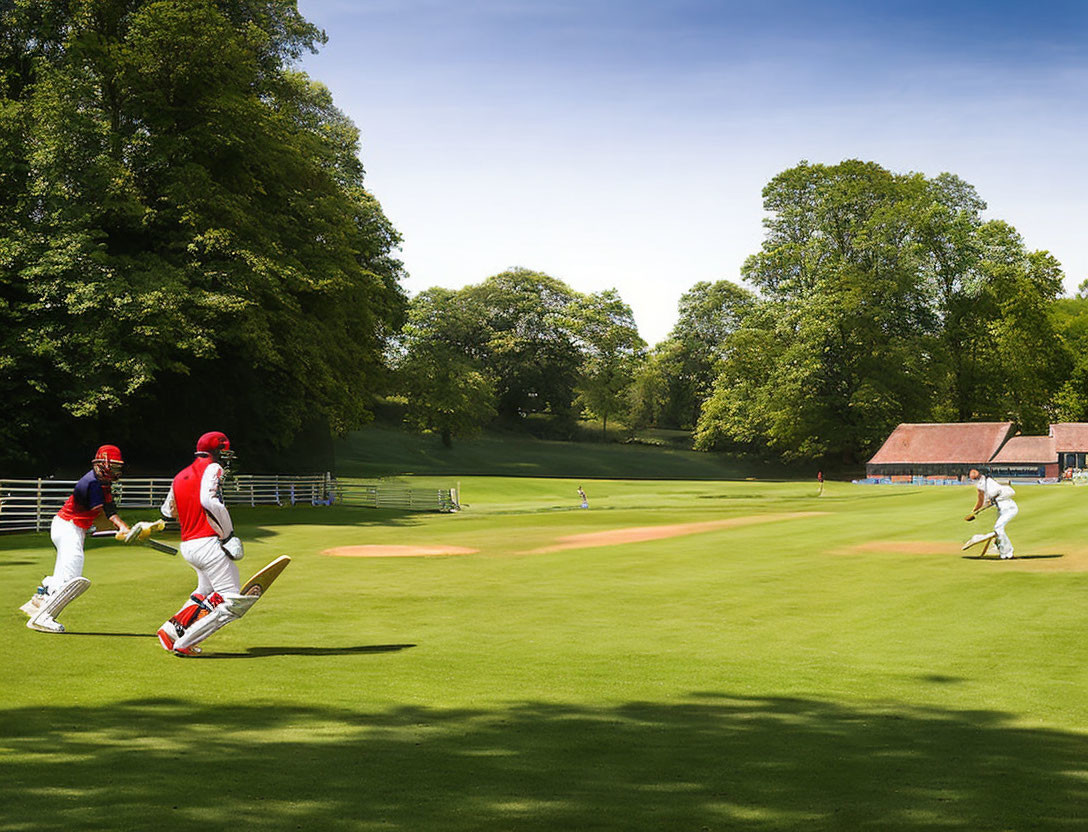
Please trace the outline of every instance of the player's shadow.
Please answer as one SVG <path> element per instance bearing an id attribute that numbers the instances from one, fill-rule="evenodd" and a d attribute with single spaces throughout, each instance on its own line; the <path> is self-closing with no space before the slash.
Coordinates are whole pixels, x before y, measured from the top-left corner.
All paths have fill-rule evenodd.
<path id="1" fill-rule="evenodd" d="M 765 495 L 757 494 L 716 494 L 714 495 L 696 495 L 696 498 L 702 500 L 727 500 L 731 501 L 740 500 L 761 500 L 766 499 Z"/>
<path id="2" fill-rule="evenodd" d="M 959 677 L 942 674 L 931 673 L 919 675 L 917 678 L 923 681 L 935 684 L 959 684 L 967 681 L 963 677 Z"/>
<path id="3" fill-rule="evenodd" d="M 281 656 L 327 657 L 394 652 L 412 648 L 416 644 L 389 644 L 387 645 L 363 645 L 344 647 L 282 646 L 252 647 L 241 653 L 208 652 L 198 657 L 202 660 L 217 659 L 245 659 Z"/>
<path id="4" fill-rule="evenodd" d="M 1062 554 L 1040 554 L 1036 555 L 1017 555 L 1008 562 L 1013 562 L 1025 560 L 1048 559 L 1058 559 L 1065 556 Z M 985 561 L 1001 561 L 1000 555 L 989 555 L 985 556 L 977 555 L 965 555 L 962 559 L 978 560 Z"/>

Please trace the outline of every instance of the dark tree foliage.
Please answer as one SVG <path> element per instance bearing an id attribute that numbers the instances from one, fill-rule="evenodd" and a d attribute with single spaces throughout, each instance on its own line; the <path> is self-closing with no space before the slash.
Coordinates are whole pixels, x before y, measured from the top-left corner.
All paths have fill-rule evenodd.
<path id="1" fill-rule="evenodd" d="M 465 289 L 468 303 L 475 308 L 482 325 L 479 331 L 480 340 L 473 346 L 495 383 L 497 412 L 500 418 L 510 423 L 519 423 L 524 416 L 534 413 L 550 413 L 562 419 L 570 419 L 582 361 L 578 340 L 575 305 L 578 295 L 564 283 L 547 275 L 522 268 L 514 268 L 489 278 L 482 283 Z"/>
<path id="2" fill-rule="evenodd" d="M 408 318 L 400 338 L 400 350 L 396 362 L 400 392 L 405 400 L 405 418 L 410 426 L 421 431 L 433 431 L 439 434 L 445 447 L 450 447 L 454 437 L 469 437 L 479 432 L 495 415 L 493 382 L 480 360 L 480 335 L 483 325 L 478 308 L 465 293 L 441 288 L 432 288 L 414 297 L 410 304 Z"/>
<path id="3" fill-rule="evenodd" d="M 92 445 L 103 436 L 173 459 L 181 456 L 197 433 L 212 426 L 231 432 L 258 457 L 290 443 L 301 432 L 342 430 L 365 421 L 373 390 L 382 383 L 384 344 L 404 319 L 396 232 L 364 185 L 357 130 L 334 105 L 326 88 L 290 67 L 293 60 L 324 42 L 324 35 L 300 16 L 294 3 L 283 0 L 67 0 L 15 0 L 0 6 L 0 388 L 8 418 L 0 422 L 0 454 L 31 453 L 50 437 L 57 453 Z"/>

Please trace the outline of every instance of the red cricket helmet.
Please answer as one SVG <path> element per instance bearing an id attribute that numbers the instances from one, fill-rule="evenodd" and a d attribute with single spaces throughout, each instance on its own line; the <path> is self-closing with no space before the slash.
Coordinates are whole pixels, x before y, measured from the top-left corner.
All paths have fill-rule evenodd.
<path id="1" fill-rule="evenodd" d="M 94 471 L 98 477 L 111 481 L 117 481 L 121 476 L 124 463 L 120 449 L 116 445 L 107 444 L 99 447 L 92 462 Z"/>
<path id="2" fill-rule="evenodd" d="M 196 454 L 210 454 L 214 460 L 222 462 L 226 466 L 233 459 L 234 455 L 231 449 L 229 438 L 224 433 L 217 431 L 204 433 L 197 441 Z"/>

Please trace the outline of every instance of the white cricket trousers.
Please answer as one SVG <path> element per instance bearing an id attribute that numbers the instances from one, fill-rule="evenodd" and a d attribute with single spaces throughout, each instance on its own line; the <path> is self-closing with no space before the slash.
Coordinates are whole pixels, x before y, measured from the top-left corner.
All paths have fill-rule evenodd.
<path id="1" fill-rule="evenodd" d="M 194 569 L 198 576 L 198 584 L 195 592 L 207 596 L 214 592 L 223 593 L 238 593 L 240 589 L 240 576 L 236 563 L 226 555 L 218 537 L 213 536 L 181 542 L 179 549 L 182 556 Z"/>
<path id="2" fill-rule="evenodd" d="M 1018 505 L 1010 499 L 997 500 L 998 516 L 994 528 L 999 553 L 1010 557 L 1013 553 L 1013 546 L 1005 530 L 1007 523 L 1018 514 Z"/>
<path id="3" fill-rule="evenodd" d="M 59 516 L 54 516 L 50 529 L 52 541 L 56 548 L 57 552 L 53 573 L 43 579 L 43 585 L 50 594 L 54 593 L 70 580 L 82 576 L 84 563 L 84 543 L 87 531 L 71 521 L 63 519 Z"/>

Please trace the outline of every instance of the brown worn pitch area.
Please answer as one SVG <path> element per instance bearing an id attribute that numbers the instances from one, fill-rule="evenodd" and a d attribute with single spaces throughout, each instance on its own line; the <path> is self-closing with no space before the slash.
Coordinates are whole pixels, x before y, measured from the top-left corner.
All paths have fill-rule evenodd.
<path id="1" fill-rule="evenodd" d="M 556 544 L 528 551 L 521 554 L 541 554 L 573 549 L 589 548 L 659 540 L 721 529 L 818 516 L 827 513 L 814 511 L 756 515 L 692 523 L 642 527 L 630 527 L 561 537 Z"/>
<path id="2" fill-rule="evenodd" d="M 476 553 L 478 549 L 452 546 L 420 546 L 398 545 L 347 545 L 324 550 L 322 554 L 341 557 L 426 557 L 468 555 Z"/>
<path id="3" fill-rule="evenodd" d="M 992 543 L 984 560 L 999 562 L 1003 568 L 1034 572 L 1077 572 L 1088 571 L 1088 549 L 1081 547 L 1048 546 L 1035 551 L 1018 543 L 1016 558 L 1001 562 Z M 977 558 L 981 551 L 981 545 L 965 551 L 960 551 L 961 543 L 946 541 L 873 540 L 852 546 L 834 550 L 833 554 L 885 553 L 900 554 L 946 554 L 956 556 Z"/>
<path id="4" fill-rule="evenodd" d="M 959 549 L 962 544 L 947 541 L 887 540 L 873 540 L 852 546 L 834 550 L 833 554 L 856 554 L 864 552 L 873 552 L 907 554 L 934 554 L 945 553 Z M 965 554 L 979 554 L 976 549 L 968 550 Z"/>
<path id="5" fill-rule="evenodd" d="M 632 527 L 561 537 L 556 544 L 528 551 L 520 554 L 541 554 L 573 549 L 588 548 L 658 540 L 727 528 L 737 527 L 824 515 L 828 512 L 810 511 L 747 516 L 701 522 L 644 527 Z M 322 554 L 343 557 L 416 557 L 466 555 L 476 553 L 478 549 L 450 546 L 365 545 L 350 545 L 325 549 Z"/>

